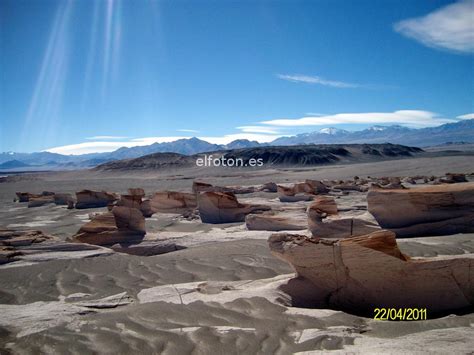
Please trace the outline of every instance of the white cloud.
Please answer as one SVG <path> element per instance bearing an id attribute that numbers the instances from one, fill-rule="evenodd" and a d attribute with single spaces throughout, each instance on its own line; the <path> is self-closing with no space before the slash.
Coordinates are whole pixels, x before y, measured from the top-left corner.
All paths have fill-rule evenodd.
<path id="1" fill-rule="evenodd" d="M 136 138 L 132 139 L 129 143 L 135 146 L 142 145 L 149 145 L 155 143 L 163 143 L 175 141 L 181 139 L 187 139 L 190 137 L 182 136 L 162 136 L 160 137 L 150 137 Z"/>
<path id="2" fill-rule="evenodd" d="M 182 132 L 195 133 L 199 133 L 199 131 L 198 130 L 190 129 L 177 129 L 176 131 Z"/>
<path id="3" fill-rule="evenodd" d="M 86 142 L 75 144 L 56 147 L 44 150 L 49 152 L 67 155 L 75 155 L 95 153 L 111 152 L 122 147 L 129 147 L 150 145 L 156 142 L 161 143 L 174 141 L 183 138 L 190 138 L 188 137 L 147 137 L 143 138 L 138 138 L 126 141 L 104 141 Z"/>
<path id="4" fill-rule="evenodd" d="M 238 127 L 235 127 L 245 133 L 254 133 L 273 134 L 279 134 L 278 128 L 274 127 L 256 126 L 242 126 Z"/>
<path id="5" fill-rule="evenodd" d="M 343 113 L 331 115 L 302 117 L 297 119 L 279 119 L 264 121 L 260 122 L 263 124 L 277 126 L 312 126 L 325 125 L 348 124 L 404 124 L 408 126 L 421 127 L 433 126 L 456 121 L 440 117 L 435 113 L 427 111 L 415 110 L 400 110 L 393 112 L 379 112 L 357 113 Z"/>
<path id="6" fill-rule="evenodd" d="M 121 147 L 125 146 L 126 142 L 85 142 L 83 143 L 75 144 L 56 147 L 44 150 L 48 152 L 61 154 L 68 155 L 78 155 L 82 154 L 95 153 L 110 152 L 115 150 Z"/>
<path id="7" fill-rule="evenodd" d="M 465 0 L 441 8 L 422 17 L 414 18 L 401 21 L 394 25 L 395 31 L 414 39 L 430 47 L 441 48 L 459 52 L 471 53 L 474 52 L 474 0 Z"/>
<path id="8" fill-rule="evenodd" d="M 355 88 L 362 87 L 362 85 L 350 83 L 340 81 L 328 80 L 317 76 L 299 75 L 301 74 L 289 75 L 277 74 L 277 77 L 283 80 L 299 83 L 299 82 L 311 84 L 317 84 L 334 87 L 341 88 Z"/>
<path id="9" fill-rule="evenodd" d="M 116 136 L 105 135 L 101 136 L 97 136 L 87 137 L 84 139 L 89 140 L 110 140 L 125 139 L 129 137 L 125 136 Z"/>
<path id="10" fill-rule="evenodd" d="M 227 144 L 235 140 L 242 139 L 246 139 L 252 141 L 257 141 L 261 143 L 270 142 L 282 135 L 273 135 L 246 133 L 237 133 L 225 135 L 221 137 L 198 137 L 198 138 L 214 144 Z"/>
<path id="11" fill-rule="evenodd" d="M 458 116 L 456 117 L 459 119 L 474 119 L 474 113 L 468 113 L 470 114 L 466 114 Z"/>
<path id="12" fill-rule="evenodd" d="M 111 152 L 123 147 L 129 147 L 150 145 L 154 143 L 162 143 L 175 141 L 179 139 L 189 139 L 189 137 L 175 136 L 170 137 L 149 137 L 137 138 L 126 141 L 106 141 L 86 142 L 75 144 L 56 147 L 44 150 L 49 152 L 67 155 L 78 155 L 92 153 L 98 153 Z M 221 136 L 200 136 L 199 139 L 215 144 L 227 144 L 234 140 L 241 139 L 255 140 L 259 142 L 269 142 L 281 136 L 282 135 L 272 135 L 252 133 L 237 133 Z"/>

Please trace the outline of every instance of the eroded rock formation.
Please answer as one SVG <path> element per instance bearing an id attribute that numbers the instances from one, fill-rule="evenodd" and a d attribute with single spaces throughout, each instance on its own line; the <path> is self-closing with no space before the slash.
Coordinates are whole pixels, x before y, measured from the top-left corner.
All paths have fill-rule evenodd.
<path id="1" fill-rule="evenodd" d="M 150 206 L 152 211 L 157 212 L 182 212 L 185 210 L 193 209 L 197 207 L 196 195 L 192 193 L 179 192 L 171 191 L 165 191 L 163 192 L 157 192 L 151 197 L 150 202 Z"/>
<path id="2" fill-rule="evenodd" d="M 328 215 L 337 215 L 338 213 L 338 208 L 336 203 L 334 197 L 328 196 L 317 196 L 311 204 L 309 208 L 310 209 L 319 213 L 322 214 L 324 213 Z"/>
<path id="3" fill-rule="evenodd" d="M 270 207 L 262 205 L 256 205 L 239 203 L 235 195 L 229 192 L 204 192 L 197 195 L 198 206 L 199 212 L 202 222 L 215 224 L 222 223 L 242 222 L 245 220 L 245 216 L 253 212 L 270 210 Z"/>
<path id="4" fill-rule="evenodd" d="M 375 307 L 398 308 L 416 307 L 425 308 L 431 313 L 448 311 L 474 306 L 474 279 L 471 275 L 474 264 L 474 254 L 415 259 L 411 259 L 402 254 L 398 248 L 394 233 L 383 230 L 363 236 L 343 239 L 329 240 L 282 233 L 272 235 L 269 239 L 269 246 L 274 255 L 292 265 L 300 278 L 304 278 L 314 286 L 316 291 L 312 293 L 313 303 L 325 307 L 340 308 L 353 312 L 373 313 Z"/>
<path id="5" fill-rule="evenodd" d="M 74 200 L 71 194 L 67 193 L 56 193 L 54 196 L 54 203 L 57 205 L 68 205 L 68 207 L 71 203 L 74 204 Z"/>
<path id="6" fill-rule="evenodd" d="M 382 228 L 391 230 L 401 237 L 439 235 L 474 232 L 474 183 L 446 184 L 420 187 L 408 189 L 399 189 L 387 190 L 374 187 L 369 191 L 367 198 L 369 211 L 375 218 Z"/>
<path id="7" fill-rule="evenodd" d="M 145 228 L 145 220 L 143 215 L 139 209 L 123 206 L 115 206 L 112 210 L 112 212 L 108 212 L 91 216 L 91 221 L 82 226 L 72 240 L 76 242 L 89 243 L 89 244 L 109 246 L 118 243 L 129 243 L 141 241 L 146 233 Z"/>
<path id="8" fill-rule="evenodd" d="M 206 183 L 197 181 L 193 181 L 192 191 L 196 194 L 202 192 L 229 192 L 235 194 L 241 194 L 252 193 L 256 191 L 255 187 L 252 186 L 248 187 L 236 186 L 224 187 L 220 186 L 216 186 Z"/>
<path id="9" fill-rule="evenodd" d="M 273 182 L 268 182 L 264 184 L 263 184 L 261 188 L 261 191 L 272 192 L 274 193 L 277 192 L 277 184 Z"/>
<path id="10" fill-rule="evenodd" d="M 316 194 L 321 194 L 329 192 L 329 188 L 321 181 L 317 180 L 306 179 L 305 182 L 307 184 L 311 186 L 312 188 L 312 192 Z"/>
<path id="11" fill-rule="evenodd" d="M 118 196 L 114 193 L 103 191 L 83 190 L 76 193 L 77 200 L 75 208 L 79 209 L 94 208 L 105 207 L 117 200 Z"/>
<path id="12" fill-rule="evenodd" d="M 296 230 L 302 230 L 307 229 L 306 220 L 297 219 L 292 216 L 279 215 L 259 214 L 250 214 L 245 217 L 246 226 L 248 230 L 262 230 L 273 231 Z"/>
<path id="13" fill-rule="evenodd" d="M 277 187 L 278 196 L 281 202 L 290 202 L 307 201 L 312 200 L 314 196 L 312 192 L 313 191 L 312 187 L 308 184 L 301 183 L 303 184 L 297 184 L 291 187 L 279 185 Z"/>
<path id="14" fill-rule="evenodd" d="M 0 229 L 0 265 L 14 261 L 18 261 L 20 256 L 24 254 L 20 248 L 47 241 L 54 240 L 54 238 L 37 230 L 20 230 Z"/>
<path id="15" fill-rule="evenodd" d="M 338 215 L 337 206 L 333 197 L 327 196 L 319 196 L 307 209 L 307 215 L 308 227 L 314 237 L 327 238 L 344 238 L 363 235 L 376 231 L 381 229 L 378 225 L 366 219 L 350 217 L 342 217 Z"/>
<path id="16" fill-rule="evenodd" d="M 28 206 L 29 208 L 34 207 L 39 207 L 44 205 L 53 203 L 55 202 L 54 197 L 54 195 L 45 195 L 47 196 L 32 197 L 30 196 L 28 200 Z"/>

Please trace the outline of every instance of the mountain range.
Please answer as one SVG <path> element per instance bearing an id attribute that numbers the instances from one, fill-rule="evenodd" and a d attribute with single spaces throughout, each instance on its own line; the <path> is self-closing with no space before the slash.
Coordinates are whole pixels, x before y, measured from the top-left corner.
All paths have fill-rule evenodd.
<path id="1" fill-rule="evenodd" d="M 359 131 L 349 131 L 331 127 L 327 127 L 317 131 L 286 137 L 280 137 L 269 143 L 260 143 L 243 139 L 234 141 L 226 145 L 213 144 L 197 138 L 182 139 L 166 143 L 154 143 L 147 146 L 123 147 L 109 153 L 96 153 L 80 155 L 63 155 L 49 152 L 19 153 L 12 152 L 0 153 L 0 170 L 10 170 L 19 169 L 23 170 L 52 169 L 72 169 L 92 167 L 111 161 L 135 158 L 150 154 L 167 152 L 188 155 L 214 151 L 250 148 L 262 146 L 286 146 L 310 144 L 346 144 L 369 143 L 389 143 L 420 147 L 434 146 L 451 142 L 465 142 L 474 143 L 474 119 L 469 119 L 433 127 L 417 129 L 404 127 L 399 125 L 385 126 L 378 125 Z"/>

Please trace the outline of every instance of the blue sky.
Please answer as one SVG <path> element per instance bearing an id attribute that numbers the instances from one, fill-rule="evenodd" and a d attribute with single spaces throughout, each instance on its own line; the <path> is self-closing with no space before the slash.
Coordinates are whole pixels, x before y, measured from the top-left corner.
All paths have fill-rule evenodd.
<path id="1" fill-rule="evenodd" d="M 474 1 L 397 0 L 369 1 L 198 1 L 112 0 L 103 1 L 53 0 L 0 0 L 0 151 L 30 152 L 48 149 L 67 154 L 114 150 L 121 146 L 142 145 L 194 136 L 218 143 L 225 143 L 239 137 L 269 142 L 279 136 L 312 131 L 331 126 L 349 129 L 359 129 L 376 124 L 400 123 L 414 127 L 425 127 L 473 117 L 474 69 Z"/>

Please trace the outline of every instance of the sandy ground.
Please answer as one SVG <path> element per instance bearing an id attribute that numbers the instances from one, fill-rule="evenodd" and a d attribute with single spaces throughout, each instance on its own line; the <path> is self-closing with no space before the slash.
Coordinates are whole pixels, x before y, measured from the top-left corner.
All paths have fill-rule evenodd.
<path id="1" fill-rule="evenodd" d="M 110 353 L 119 354 L 137 353 L 146 354 L 228 354 L 357 353 L 470 353 L 474 347 L 474 314 L 468 313 L 415 322 L 393 322 L 379 321 L 334 310 L 297 308 L 278 288 L 294 277 L 293 270 L 285 263 L 270 255 L 266 240 L 271 233 L 266 231 L 247 231 L 243 223 L 216 225 L 203 224 L 198 220 L 188 221 L 176 214 L 156 214 L 147 220 L 147 239 L 168 239 L 187 248 L 163 255 L 145 257 L 114 253 L 69 259 L 64 257 L 35 263 L 16 263 L 0 266 L 0 353 L 36 354 L 41 353 L 68 354 Z M 144 187 L 147 193 L 160 190 L 190 190 L 194 178 L 220 185 L 256 185 L 271 181 L 283 183 L 301 181 L 305 179 L 341 179 L 359 176 L 441 175 L 447 172 L 471 172 L 474 168 L 474 158 L 470 156 L 407 159 L 385 162 L 299 169 L 227 170 L 194 169 L 185 171 L 109 174 L 89 172 L 71 172 L 38 175 L 35 179 L 0 184 L 0 227 L 40 229 L 63 240 L 75 233 L 88 219 L 89 213 L 106 209 L 68 210 L 62 206 L 49 205 L 32 209 L 13 201 L 15 191 L 40 192 L 44 190 L 59 192 L 74 192 L 84 188 L 124 192 L 130 187 Z M 474 234 L 461 234 L 452 236 L 428 237 L 398 240 L 401 250 L 411 256 L 453 255 L 474 252 Z M 273 208 L 288 211 L 296 217 L 304 217 L 306 202 L 282 204 L 272 192 L 238 195 L 239 200 L 270 204 Z M 366 215 L 364 193 L 352 192 L 337 198 L 338 207 L 347 215 Z"/>

